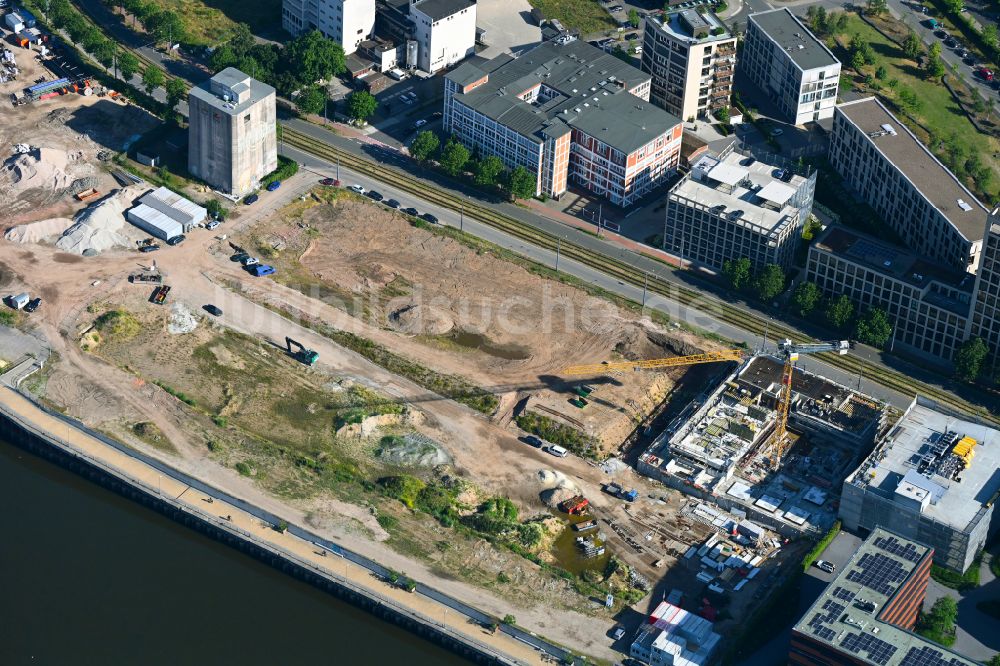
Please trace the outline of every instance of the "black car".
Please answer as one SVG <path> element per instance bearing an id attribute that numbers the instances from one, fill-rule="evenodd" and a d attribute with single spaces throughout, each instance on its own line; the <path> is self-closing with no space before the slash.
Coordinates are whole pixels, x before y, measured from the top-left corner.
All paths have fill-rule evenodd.
<path id="1" fill-rule="evenodd" d="M 544 445 L 541 439 L 532 435 L 528 435 L 523 438 L 524 442 L 536 448 L 540 448 Z"/>
<path id="2" fill-rule="evenodd" d="M 365 195 L 377 202 L 383 201 L 384 197 L 381 193 L 373 190 L 369 190 Z"/>
<path id="3" fill-rule="evenodd" d="M 430 117 L 433 119 L 438 119 L 442 117 L 443 113 L 439 111 L 435 111 L 437 112 L 432 113 Z"/>
<path id="4" fill-rule="evenodd" d="M 256 194 L 251 194 L 244 199 L 244 205 L 250 205 L 254 203 L 259 200 L 259 196 Z"/>
<path id="5" fill-rule="evenodd" d="M 223 314 L 222 310 L 216 306 L 211 304 L 207 304 L 202 307 L 205 311 L 217 317 Z"/>
<path id="6" fill-rule="evenodd" d="M 394 199 L 389 199 L 382 202 L 388 207 L 393 209 L 397 209 L 400 207 L 400 203 Z"/>
<path id="7" fill-rule="evenodd" d="M 160 246 L 155 244 L 149 244 L 151 245 L 146 245 L 139 248 L 139 251 L 145 253 L 156 251 L 160 249 Z"/>
<path id="8" fill-rule="evenodd" d="M 439 222 L 438 218 L 430 213 L 426 213 L 421 216 L 422 219 L 432 224 L 438 224 Z"/>
<path id="9" fill-rule="evenodd" d="M 29 301 L 29 303 L 25 305 L 24 310 L 27 312 L 34 312 L 41 305 L 42 299 L 40 298 L 36 298 Z"/>
<path id="10" fill-rule="evenodd" d="M 404 209 L 401 211 L 408 215 L 414 216 L 418 216 L 419 214 L 417 210 L 414 208 L 411 207 Z"/>
<path id="11" fill-rule="evenodd" d="M 168 245 L 175 246 L 179 244 L 185 240 L 186 236 L 182 234 L 172 237 L 166 241 Z"/>

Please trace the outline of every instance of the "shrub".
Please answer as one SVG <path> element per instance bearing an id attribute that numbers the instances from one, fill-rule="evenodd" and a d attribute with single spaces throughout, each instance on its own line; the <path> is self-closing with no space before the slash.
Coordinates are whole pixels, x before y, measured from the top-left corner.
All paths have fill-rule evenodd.
<path id="1" fill-rule="evenodd" d="M 238 473 L 242 476 L 246 476 L 247 477 L 252 476 L 253 472 L 252 468 L 246 463 L 242 461 L 235 463 L 235 468 Z"/>
<path id="2" fill-rule="evenodd" d="M 399 522 L 397 518 L 393 516 L 385 514 L 380 514 L 376 519 L 379 525 L 386 531 L 390 531 L 398 526 Z"/>
<path id="3" fill-rule="evenodd" d="M 963 592 L 973 589 L 979 586 L 980 578 L 981 556 L 979 554 L 967 571 L 963 574 L 936 565 L 932 565 L 930 574 L 933 579 L 944 586 Z"/>
<path id="4" fill-rule="evenodd" d="M 803 571 L 807 571 L 840 532 L 842 525 L 841 521 L 837 520 L 830 529 L 816 544 L 806 555 L 803 559 L 802 564 Z"/>
<path id="5" fill-rule="evenodd" d="M 265 187 L 270 184 L 276 181 L 283 181 L 295 175 L 298 170 L 298 163 L 288 158 L 278 155 L 278 167 L 272 172 L 264 177 L 261 181 L 261 185 Z"/>
<path id="6" fill-rule="evenodd" d="M 547 441 L 564 447 L 576 454 L 591 459 L 597 459 L 596 441 L 588 435 L 571 427 L 557 422 L 545 416 L 529 411 L 525 411 L 516 418 L 516 423 L 522 430 L 534 434 Z"/>
<path id="7" fill-rule="evenodd" d="M 104 336 L 121 340 L 127 340 L 132 338 L 140 332 L 141 326 L 137 319 L 130 313 L 124 310 L 119 309 L 106 312 L 95 320 L 95 326 Z"/>
<path id="8" fill-rule="evenodd" d="M 516 625 L 516 617 L 511 614 L 506 614 L 501 622 L 506 625 Z"/>
<path id="9" fill-rule="evenodd" d="M 409 508 L 414 509 L 419 493 L 427 486 L 424 482 L 417 478 L 409 475 L 398 475 L 396 476 L 388 476 L 380 478 L 377 482 L 387 496 L 400 501 Z"/>

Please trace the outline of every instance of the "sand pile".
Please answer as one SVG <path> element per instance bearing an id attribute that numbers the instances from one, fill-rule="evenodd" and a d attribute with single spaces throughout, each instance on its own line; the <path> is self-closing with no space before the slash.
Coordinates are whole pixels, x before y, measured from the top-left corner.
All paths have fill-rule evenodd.
<path id="1" fill-rule="evenodd" d="M 75 222 L 56 243 L 57 247 L 67 252 L 81 254 L 89 248 L 99 252 L 116 247 L 127 247 L 132 244 L 121 232 L 126 223 L 124 212 L 131 204 L 134 193 L 125 188 L 103 199 L 84 209 L 76 215 Z"/>
<path id="2" fill-rule="evenodd" d="M 69 218 L 57 217 L 12 227 L 5 233 L 5 239 L 15 243 L 38 243 L 55 236 L 61 235 L 73 224 L 73 220 Z"/>
<path id="3" fill-rule="evenodd" d="M 564 501 L 579 494 L 579 487 L 561 472 L 544 468 L 537 473 L 537 479 L 543 488 L 539 498 L 548 506 L 556 507 Z"/>
<path id="4" fill-rule="evenodd" d="M 451 331 L 454 326 L 454 321 L 446 312 L 436 307 L 417 304 L 409 304 L 389 314 L 389 323 L 397 330 L 403 333 L 414 335 L 442 335 Z"/>
<path id="5" fill-rule="evenodd" d="M 40 148 L 33 152 L 11 158 L 6 165 L 7 177 L 12 193 L 16 194 L 33 189 L 41 189 L 55 192 L 66 189 L 72 181 L 72 177 L 67 173 L 68 166 L 81 158 L 83 153 L 70 153 L 61 150 L 48 148 Z"/>

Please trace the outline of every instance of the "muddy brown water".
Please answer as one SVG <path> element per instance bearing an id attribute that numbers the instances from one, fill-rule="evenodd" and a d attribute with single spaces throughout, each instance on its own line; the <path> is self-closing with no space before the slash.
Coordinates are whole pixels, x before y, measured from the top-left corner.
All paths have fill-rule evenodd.
<path id="1" fill-rule="evenodd" d="M 518 345 L 503 345 L 493 342 L 485 335 L 466 330 L 456 329 L 446 336 L 454 343 L 464 347 L 481 351 L 489 355 L 508 360 L 527 360 L 531 355 L 527 349 Z"/>

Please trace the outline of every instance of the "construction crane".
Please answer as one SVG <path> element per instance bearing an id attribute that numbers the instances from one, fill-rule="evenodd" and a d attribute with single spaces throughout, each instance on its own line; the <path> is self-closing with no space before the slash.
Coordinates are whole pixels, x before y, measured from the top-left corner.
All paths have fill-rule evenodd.
<path id="1" fill-rule="evenodd" d="M 563 369 L 561 374 L 568 376 L 596 375 L 616 372 L 650 370 L 656 370 L 705 363 L 729 361 L 741 361 L 749 352 L 742 349 L 731 349 L 721 351 L 685 356 L 638 361 L 621 362 L 571 366 Z"/>
<path id="2" fill-rule="evenodd" d="M 296 360 L 306 365 L 313 366 L 319 358 L 319 355 L 316 351 L 306 348 L 300 343 L 286 336 L 285 340 L 287 352 Z M 296 347 L 296 352 L 292 350 L 293 346 Z"/>
<path id="3" fill-rule="evenodd" d="M 780 462 L 787 450 L 788 446 L 787 424 L 792 394 L 792 380 L 794 372 L 794 367 L 800 355 L 830 352 L 835 352 L 840 355 L 845 355 L 851 348 L 850 342 L 846 340 L 817 343 L 794 344 L 789 338 L 778 343 L 778 353 L 784 360 L 780 392 L 777 405 L 778 419 L 774 433 L 771 439 L 770 454 L 772 469 L 778 469 Z"/>

